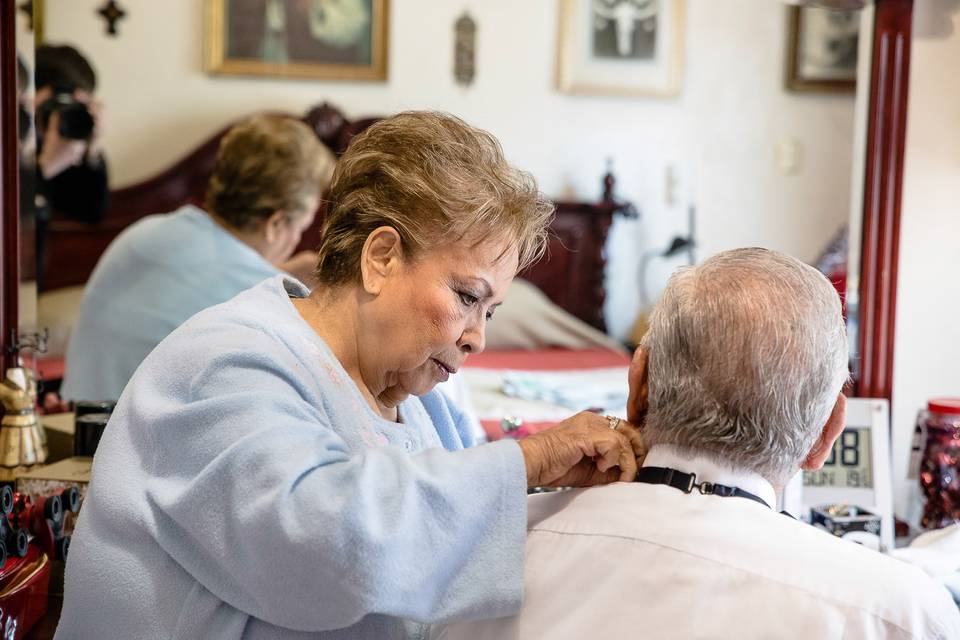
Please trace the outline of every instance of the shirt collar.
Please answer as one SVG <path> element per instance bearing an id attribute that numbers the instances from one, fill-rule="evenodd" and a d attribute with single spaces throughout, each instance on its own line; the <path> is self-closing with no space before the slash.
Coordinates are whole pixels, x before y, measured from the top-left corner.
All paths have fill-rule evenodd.
<path id="1" fill-rule="evenodd" d="M 751 471 L 737 470 L 725 467 L 702 455 L 686 455 L 669 445 L 654 445 L 648 452 L 642 466 L 671 468 L 681 472 L 695 474 L 697 483 L 705 481 L 735 487 L 753 494 L 762 499 L 773 508 L 777 505 L 776 491 L 771 483 L 757 473 Z"/>

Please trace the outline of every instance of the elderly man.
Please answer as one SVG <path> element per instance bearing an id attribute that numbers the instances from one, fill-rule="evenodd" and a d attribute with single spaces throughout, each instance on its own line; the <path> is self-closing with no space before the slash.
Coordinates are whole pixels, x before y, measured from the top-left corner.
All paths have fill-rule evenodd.
<path id="1" fill-rule="evenodd" d="M 541 496 L 530 500 L 523 610 L 517 617 L 451 626 L 434 634 L 447 639 L 628 637 L 659 638 L 896 638 L 935 639 L 960 638 L 960 616 L 945 590 L 914 567 L 821 531 L 774 510 L 776 492 L 799 470 L 821 467 L 844 425 L 847 350 L 839 299 L 827 280 L 815 270 L 787 256 L 758 248 L 721 253 L 699 266 L 676 273 L 665 290 L 630 372 L 632 422 L 646 421 L 643 434 L 650 449 L 636 482 Z"/>

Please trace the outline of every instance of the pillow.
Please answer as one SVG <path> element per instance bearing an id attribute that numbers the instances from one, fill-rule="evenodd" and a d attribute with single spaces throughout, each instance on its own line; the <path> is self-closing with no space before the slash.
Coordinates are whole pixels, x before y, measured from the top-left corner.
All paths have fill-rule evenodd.
<path id="1" fill-rule="evenodd" d="M 622 352 L 625 348 L 614 339 L 582 321 L 556 305 L 536 286 L 524 279 L 515 279 L 509 288 L 502 304 L 496 311 L 486 327 L 486 348 L 497 350 L 556 348 L 580 349 L 591 348 L 605 348 Z"/>

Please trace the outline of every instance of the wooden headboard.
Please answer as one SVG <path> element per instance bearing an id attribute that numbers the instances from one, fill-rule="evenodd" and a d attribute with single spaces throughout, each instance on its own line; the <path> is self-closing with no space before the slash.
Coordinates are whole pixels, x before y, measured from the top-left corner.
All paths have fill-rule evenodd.
<path id="1" fill-rule="evenodd" d="M 230 129 L 229 124 L 185 157 L 151 179 L 111 192 L 109 208 L 103 220 L 96 224 L 79 223 L 54 210 L 49 226 L 42 268 L 44 290 L 84 284 L 107 246 L 123 229 L 144 216 L 172 211 L 185 204 L 202 204 L 208 178 L 212 172 L 220 139 Z M 601 330 L 605 330 L 603 317 L 605 250 L 606 237 L 615 213 L 634 218 L 637 214 L 632 204 L 613 201 L 614 178 L 608 173 L 604 178 L 602 199 L 598 203 L 558 202 L 548 255 L 521 275 L 542 289 L 551 300 L 572 314 Z M 302 118 L 314 131 L 320 140 L 338 156 L 344 152 L 352 137 L 380 118 L 372 117 L 350 120 L 337 107 L 324 103 L 309 110 Z M 315 222 L 304 234 L 298 249 L 313 249 L 319 245 L 323 212 L 321 207 Z"/>

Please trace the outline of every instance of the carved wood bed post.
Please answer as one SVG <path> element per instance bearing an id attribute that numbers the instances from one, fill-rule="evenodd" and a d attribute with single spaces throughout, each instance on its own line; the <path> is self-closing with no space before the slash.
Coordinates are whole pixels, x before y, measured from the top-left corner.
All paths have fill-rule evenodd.
<path id="1" fill-rule="evenodd" d="M 0 351 L 0 379 L 4 376 L 7 368 L 15 365 L 16 356 L 15 349 L 18 313 L 19 265 L 19 204 L 18 197 L 19 183 L 18 160 L 16 33 L 15 17 L 16 13 L 15 0 L 0 0 L 0 211 L 2 218 L 0 225 L 0 261 L 2 265 L 0 276 Z"/>
<path id="2" fill-rule="evenodd" d="M 913 0 L 876 0 L 871 71 L 861 252 L 859 303 L 859 353 L 861 364 L 856 389 L 856 396 L 891 399 L 892 390 L 894 333 L 903 169 L 912 29 Z"/>

